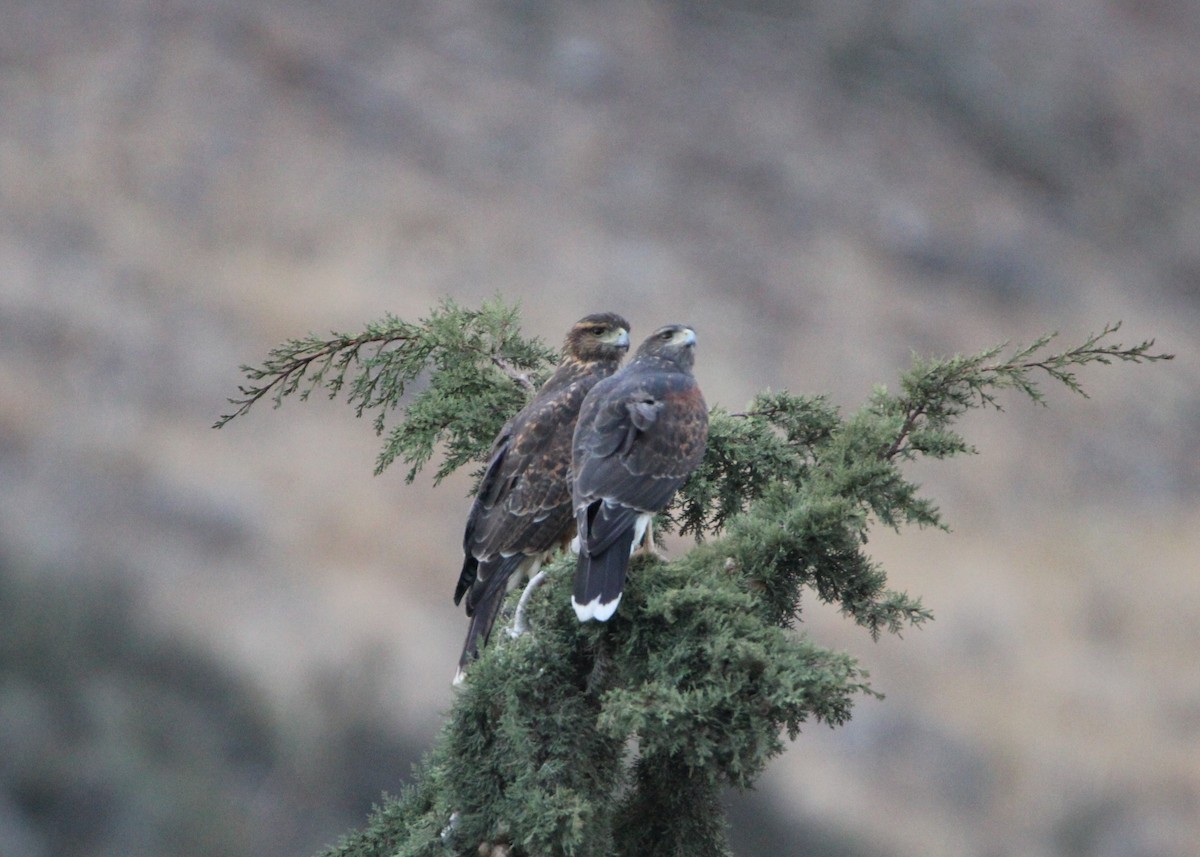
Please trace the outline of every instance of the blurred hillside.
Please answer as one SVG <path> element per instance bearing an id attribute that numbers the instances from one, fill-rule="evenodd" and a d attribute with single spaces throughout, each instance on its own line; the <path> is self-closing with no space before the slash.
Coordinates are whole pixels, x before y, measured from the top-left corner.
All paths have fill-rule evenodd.
<path id="1" fill-rule="evenodd" d="M 876 643 L 814 603 L 805 613 L 807 633 L 861 657 L 886 701 L 862 701 L 847 728 L 806 732 L 771 769 L 739 827 L 740 852 L 995 857 L 1186 857 L 1200 834 L 1200 376 L 1200 5 L 1174 0 L 911 2 L 376 2 L 0 0 L 0 855 L 309 854 L 359 822 L 382 790 L 396 791 L 439 725 L 465 624 L 450 600 L 469 482 L 371 476 L 377 440 L 342 404 L 318 401 L 256 411 L 218 433 L 208 429 L 239 381 L 238 370 L 290 335 L 356 327 L 389 311 L 416 318 L 445 295 L 471 305 L 497 293 L 523 302 L 526 330 L 554 343 L 580 314 L 612 308 L 633 321 L 635 340 L 664 321 L 687 320 L 700 331 L 697 373 L 710 402 L 737 408 L 762 387 L 826 394 L 849 409 L 922 353 L 954 353 L 1061 329 L 1065 345 L 1119 318 L 1124 342 L 1153 336 L 1180 359 L 1148 368 L 1099 367 L 1082 378 L 1091 400 L 1053 391 L 1049 406 L 974 415 L 965 425 L 981 456 L 918 471 L 955 532 L 880 534 L 873 544 L 895 587 L 922 594 L 938 620 L 920 633 Z"/>

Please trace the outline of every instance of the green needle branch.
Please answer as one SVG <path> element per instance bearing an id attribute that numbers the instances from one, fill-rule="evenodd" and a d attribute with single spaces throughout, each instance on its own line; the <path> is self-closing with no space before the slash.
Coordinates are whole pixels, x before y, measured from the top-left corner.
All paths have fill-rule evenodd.
<path id="1" fill-rule="evenodd" d="M 496 634 L 472 669 L 433 748 L 397 798 L 385 798 L 365 826 L 326 852 L 326 857 L 381 857 L 429 855 L 681 857 L 729 854 L 719 802 L 722 787 L 749 788 L 768 762 L 809 723 L 843 724 L 858 694 L 873 694 L 866 674 L 849 655 L 819 646 L 797 631 L 805 592 L 839 608 L 876 639 L 932 619 L 918 598 L 888 589 L 886 572 L 864 552 L 870 527 L 945 527 L 938 509 L 901 470 L 917 457 L 947 458 L 975 451 L 953 426 L 969 409 L 1000 408 L 997 395 L 1008 390 L 1045 405 L 1039 382 L 1047 378 L 1085 396 L 1076 371 L 1087 365 L 1170 360 L 1148 340 L 1129 348 L 1111 341 L 1120 324 L 1111 324 L 1076 347 L 1046 353 L 1053 336 L 1042 337 L 1002 358 L 1005 346 L 947 359 L 915 359 L 894 393 L 878 386 L 861 408 L 845 416 L 824 397 L 763 392 L 741 411 L 712 410 L 707 454 L 657 528 L 691 534 L 700 543 L 670 564 L 651 556 L 634 560 L 619 613 L 607 623 L 579 624 L 570 608 L 571 558 L 561 557 L 545 567 L 546 578 L 521 608 L 527 634 Z M 246 380 L 220 427 L 263 400 L 305 399 L 316 389 L 345 398 L 359 417 L 371 410 L 376 432 L 385 437 L 376 472 L 401 458 L 411 479 L 441 450 L 437 481 L 464 465 L 484 462 L 496 433 L 553 367 L 554 353 L 540 342 L 520 336 L 517 309 L 495 299 L 472 311 L 447 301 L 417 324 L 389 316 L 358 334 L 293 340 L 271 351 L 261 368 L 242 367 Z M 447 553 L 447 591 L 460 558 Z"/>
<path id="2" fill-rule="evenodd" d="M 272 350 L 261 367 L 241 366 L 248 383 L 239 387 L 239 396 L 228 401 L 236 408 L 218 419 L 214 427 L 221 428 L 265 398 L 279 408 L 285 397 L 297 394 L 302 402 L 320 388 L 333 400 L 344 392 L 357 417 L 373 410 L 375 432 L 388 435 L 375 467 L 378 475 L 398 458 L 411 465 L 407 478 L 410 482 L 431 458 L 438 443 L 443 444 L 447 455 L 436 476 L 438 481 L 468 462 L 482 460 L 507 415 L 518 409 L 552 368 L 556 353 L 537 340 L 520 336 L 516 309 L 493 300 L 478 310 L 468 310 L 446 300 L 427 318 L 413 324 L 389 315 L 355 335 L 336 333 L 326 340 L 314 335 L 291 340 Z M 389 419 L 415 387 L 402 421 L 389 429 Z"/>

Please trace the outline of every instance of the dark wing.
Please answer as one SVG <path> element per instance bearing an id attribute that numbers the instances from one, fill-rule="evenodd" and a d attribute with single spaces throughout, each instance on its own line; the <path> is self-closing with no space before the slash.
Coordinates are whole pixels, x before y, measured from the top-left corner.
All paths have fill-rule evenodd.
<path id="1" fill-rule="evenodd" d="M 550 548 L 561 536 L 561 531 L 553 532 L 554 513 L 570 503 L 569 469 L 571 440 L 581 395 L 573 385 L 550 397 L 536 401 L 515 419 L 503 450 L 498 450 L 490 484 L 478 495 L 470 516 L 464 543 L 465 550 L 479 557 L 503 554 L 540 552 Z"/>
<path id="2" fill-rule="evenodd" d="M 479 559 L 472 550 L 476 528 L 480 520 L 495 503 L 499 495 L 503 484 L 502 473 L 512 434 L 513 424 L 510 420 L 501 430 L 494 442 L 491 457 L 480 484 L 467 519 L 464 535 L 464 564 L 454 594 L 454 602 L 457 606 L 464 595 L 477 580 Z M 470 615 L 471 606 L 469 601 L 467 610 Z"/>
<path id="3" fill-rule="evenodd" d="M 570 444 L 579 405 L 594 379 L 586 376 L 570 384 L 547 388 L 500 433 L 468 518 L 464 536 L 464 561 L 454 598 L 456 605 L 465 597 L 465 609 L 470 621 L 455 682 L 461 682 L 467 665 L 487 641 L 511 583 L 540 563 L 543 554 L 570 536 L 573 529 L 569 480 Z"/>
<path id="4" fill-rule="evenodd" d="M 599 383 L 583 407 L 574 443 L 575 476 L 574 507 L 603 499 L 638 511 L 657 512 L 666 507 L 674 492 L 701 460 L 707 436 L 707 407 L 691 374 L 650 369 L 623 373 Z M 589 539 L 603 538 L 602 534 L 591 532 Z"/>
<path id="5" fill-rule="evenodd" d="M 590 385 L 580 382 L 557 390 L 527 406 L 497 438 L 494 451 L 469 514 L 464 536 L 464 567 L 454 594 L 457 604 L 468 590 L 484 592 L 489 584 L 483 579 L 483 566 L 498 558 L 543 553 L 568 536 L 572 525 L 569 478 L 570 444 L 580 400 Z M 473 597 L 468 596 L 467 613 L 473 613 Z"/>

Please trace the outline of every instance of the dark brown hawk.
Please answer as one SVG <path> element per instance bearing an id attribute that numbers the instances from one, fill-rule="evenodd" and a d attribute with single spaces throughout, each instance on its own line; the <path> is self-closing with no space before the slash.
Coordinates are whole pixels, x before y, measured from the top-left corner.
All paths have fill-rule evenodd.
<path id="1" fill-rule="evenodd" d="M 466 596 L 466 613 L 471 619 L 454 683 L 461 683 L 464 669 L 487 641 L 507 591 L 525 574 L 534 574 L 548 552 L 570 540 L 574 527 L 569 473 L 573 432 L 581 403 L 596 383 L 614 374 L 629 346 L 629 323 L 614 313 L 590 314 L 576 322 L 566 336 L 559 366 L 530 403 L 503 428 L 495 440 L 491 456 L 468 517 L 464 537 L 465 559 L 454 596 L 455 605 Z"/>
<path id="2" fill-rule="evenodd" d="M 674 493 L 703 457 L 708 433 L 708 408 L 692 373 L 696 335 L 690 327 L 674 324 L 657 329 L 639 348 L 634 360 L 619 372 L 595 385 L 583 403 L 573 439 L 573 500 L 578 531 L 578 555 L 572 603 L 580 621 L 610 619 L 620 600 L 630 558 L 654 514 L 667 507 Z"/>

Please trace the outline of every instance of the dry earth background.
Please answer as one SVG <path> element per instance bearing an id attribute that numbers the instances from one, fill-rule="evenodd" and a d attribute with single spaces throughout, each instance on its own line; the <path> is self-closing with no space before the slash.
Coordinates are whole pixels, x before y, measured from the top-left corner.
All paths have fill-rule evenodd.
<path id="1" fill-rule="evenodd" d="M 887 700 L 862 700 L 845 729 L 810 728 L 769 770 L 755 796 L 733 800 L 737 853 L 1015 857 L 1187 857 L 1200 839 L 1200 58 L 1200 4 L 1178 0 L 907 2 L 293 2 L 0 1 L 0 853 L 6 857 L 93 855 L 308 855 L 359 822 L 382 791 L 397 789 L 439 725 L 464 624 L 450 601 L 468 480 L 403 485 L 401 468 L 371 477 L 377 439 L 342 403 L 291 404 L 209 430 L 247 364 L 290 335 L 354 328 L 389 311 L 414 319 L 446 295 L 471 306 L 496 293 L 522 301 L 526 330 L 552 342 L 583 312 L 614 308 L 633 320 L 635 340 L 665 321 L 688 320 L 700 330 L 699 376 L 710 402 L 738 407 L 761 387 L 827 394 L 849 409 L 908 365 L 911 352 L 949 354 L 1060 329 L 1068 344 L 1119 318 L 1124 342 L 1155 336 L 1174 363 L 1086 371 L 1090 401 L 1053 390 L 1049 410 L 1020 403 L 966 421 L 981 456 L 918 469 L 955 532 L 882 534 L 872 543 L 896 587 L 921 594 L 938 618 L 927 629 L 876 643 L 836 614 L 809 606 L 807 633 L 859 655 Z"/>

